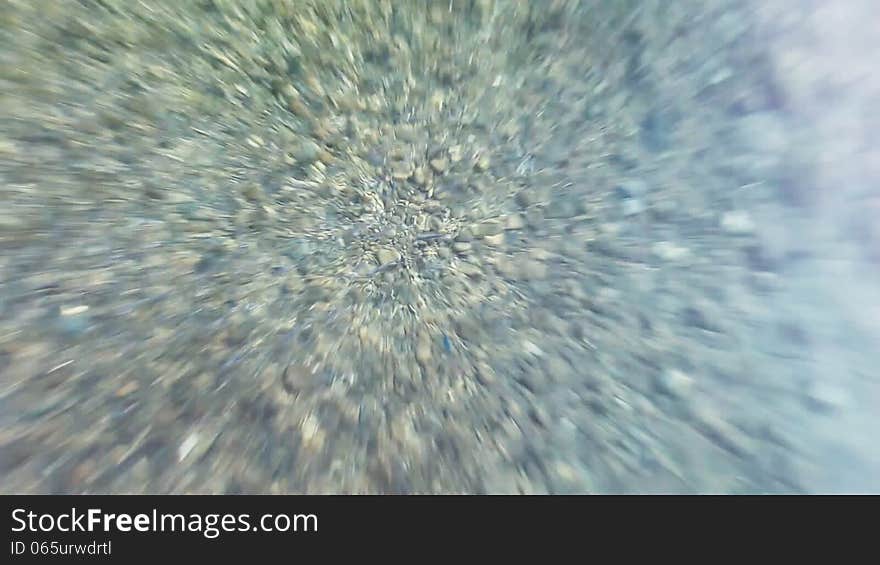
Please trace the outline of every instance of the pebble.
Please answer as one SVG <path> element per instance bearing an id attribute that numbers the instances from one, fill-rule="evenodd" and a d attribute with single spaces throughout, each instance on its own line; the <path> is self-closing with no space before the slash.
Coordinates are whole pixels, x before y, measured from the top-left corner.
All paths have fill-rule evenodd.
<path id="1" fill-rule="evenodd" d="M 490 166 L 490 158 L 486 155 L 480 155 L 475 162 L 474 167 L 476 171 L 482 172 L 488 170 Z"/>
<path id="2" fill-rule="evenodd" d="M 477 380 L 483 385 L 489 387 L 494 385 L 497 381 L 497 375 L 490 365 L 484 361 L 477 362 L 477 365 L 475 371 Z"/>
<path id="3" fill-rule="evenodd" d="M 516 379 L 520 384 L 533 393 L 540 393 L 546 390 L 549 380 L 546 373 L 543 369 L 532 367 L 525 367 L 520 373 L 516 378 Z"/>
<path id="4" fill-rule="evenodd" d="M 558 355 L 544 357 L 544 365 L 546 370 L 547 376 L 558 382 L 563 381 L 570 375 L 571 375 L 572 369 L 568 362 Z"/>
<path id="5" fill-rule="evenodd" d="M 282 387 L 288 394 L 293 394 L 307 387 L 313 380 L 312 372 L 305 366 L 299 363 L 289 363 L 280 373 L 280 379 Z M 362 338 L 368 332 L 368 328 L 362 326 L 359 330 L 359 334 Z M 279 367 L 272 367 L 277 374 Z M 266 373 L 269 374 L 273 371 L 267 369 Z M 365 340 L 369 341 L 369 336 L 367 335 Z"/>
<path id="6" fill-rule="evenodd" d="M 728 233 L 739 235 L 747 235 L 753 233 L 755 229 L 754 223 L 746 211 L 731 211 L 723 214 L 720 223 L 722 229 Z"/>
<path id="7" fill-rule="evenodd" d="M 0 229 L 7 230 L 13 230 L 22 228 L 27 225 L 26 219 L 20 215 L 8 212 L 0 212 Z"/>
<path id="8" fill-rule="evenodd" d="M 544 354 L 543 350 L 531 341 L 527 339 L 522 339 L 522 345 L 523 349 L 527 354 L 539 357 L 543 356 Z"/>
<path id="9" fill-rule="evenodd" d="M 412 173 L 412 169 L 410 167 L 408 163 L 393 163 L 391 173 L 391 178 L 395 180 L 404 180 L 410 177 Z"/>
<path id="10" fill-rule="evenodd" d="M 452 244 L 453 250 L 458 253 L 464 253 L 470 251 L 473 245 L 469 242 L 457 241 Z"/>
<path id="11" fill-rule="evenodd" d="M 688 258 L 690 255 L 690 251 L 686 248 L 674 244 L 674 243 L 666 241 L 661 241 L 654 244 L 653 243 L 652 250 L 655 255 L 661 259 L 669 261 L 679 261 Z"/>
<path id="12" fill-rule="evenodd" d="M 631 217 L 642 213 L 647 209 L 644 203 L 641 199 L 635 198 L 627 198 L 622 202 L 621 207 L 624 216 Z"/>
<path id="13" fill-rule="evenodd" d="M 525 213 L 527 222 L 531 227 L 536 229 L 539 228 L 544 218 L 543 213 L 541 209 L 537 207 L 530 207 Z"/>
<path id="14" fill-rule="evenodd" d="M 657 374 L 656 385 L 658 390 L 671 396 L 679 398 L 687 395 L 693 387 L 693 379 L 683 372 L 675 369 L 670 369 Z"/>
<path id="15" fill-rule="evenodd" d="M 428 179 L 427 173 L 423 167 L 419 167 L 413 172 L 412 179 L 417 185 L 421 186 L 425 186 L 427 182 L 427 177 Z"/>
<path id="16" fill-rule="evenodd" d="M 301 117 L 308 116 L 309 112 L 307 107 L 300 96 L 293 90 L 288 90 L 287 101 L 287 108 L 294 114 Z"/>
<path id="17" fill-rule="evenodd" d="M 380 248 L 377 252 L 377 257 L 379 261 L 380 265 L 384 265 L 396 262 L 401 258 L 400 254 L 397 250 L 390 248 Z"/>
<path id="18" fill-rule="evenodd" d="M 81 334 L 90 329 L 91 318 L 83 312 L 74 315 L 70 314 L 60 316 L 58 321 L 60 330 L 68 335 L 75 336 Z"/>
<path id="19" fill-rule="evenodd" d="M 321 149 L 315 142 L 307 140 L 298 145 L 292 153 L 292 156 L 299 162 L 307 164 L 314 162 L 318 157 Z"/>
<path id="20" fill-rule="evenodd" d="M 181 462 L 189 455 L 198 444 L 200 440 L 200 435 L 194 432 L 187 436 L 178 448 L 178 460 Z"/>
<path id="21" fill-rule="evenodd" d="M 564 461 L 559 460 L 549 465 L 550 472 L 554 485 L 554 490 L 553 494 L 588 494 L 594 491 L 595 486 L 589 473 L 586 469 L 580 466 L 576 467 Z"/>
<path id="22" fill-rule="evenodd" d="M 483 237 L 496 235 L 502 233 L 504 229 L 500 221 L 487 221 L 475 225 L 473 229 L 473 234 L 477 237 Z"/>
<path id="23" fill-rule="evenodd" d="M 173 204 L 183 204 L 193 202 L 194 198 L 190 195 L 183 192 L 179 190 L 166 190 L 161 192 L 161 193 L 166 201 Z"/>
<path id="24" fill-rule="evenodd" d="M 783 154 L 790 143 L 792 137 L 790 128 L 781 117 L 779 113 L 766 111 L 752 113 L 742 117 L 735 122 L 742 143 L 753 149 L 754 153 L 773 157 Z"/>
<path id="25" fill-rule="evenodd" d="M 548 273 L 547 266 L 542 262 L 532 259 L 527 259 L 520 262 L 518 273 L 520 278 L 527 279 L 534 279 L 538 280 L 546 278 Z"/>
<path id="26" fill-rule="evenodd" d="M 467 228 L 463 228 L 456 237 L 456 241 L 461 242 L 471 242 L 474 237 L 474 233 L 471 229 Z"/>
<path id="27" fill-rule="evenodd" d="M 524 218 L 519 214 L 512 214 L 505 219 L 504 229 L 509 230 L 519 230 L 524 228 L 526 224 Z"/>
<path id="28" fill-rule="evenodd" d="M 252 201 L 256 201 L 260 200 L 263 194 L 262 189 L 257 183 L 247 183 L 243 189 L 242 192 L 246 199 Z"/>
<path id="29" fill-rule="evenodd" d="M 524 189 L 517 193 L 515 199 L 516 203 L 522 208 L 527 208 L 532 205 L 536 202 L 535 197 L 529 189 Z"/>
<path id="30" fill-rule="evenodd" d="M 63 316 L 75 316 L 87 312 L 90 308 L 86 305 L 78 305 L 76 306 L 62 307 L 60 310 L 60 314 Z"/>
<path id="31" fill-rule="evenodd" d="M 421 339 L 417 345 L 415 355 L 418 362 L 424 365 L 428 364 L 432 358 L 432 354 L 430 342 L 426 339 Z"/>
<path id="32" fill-rule="evenodd" d="M 503 245 L 505 240 L 505 236 L 503 232 L 498 234 L 484 237 L 484 241 L 490 246 L 499 247 Z"/>
<path id="33" fill-rule="evenodd" d="M 323 442 L 323 436 L 319 422 L 315 415 L 310 413 L 305 417 L 300 426 L 300 431 L 304 444 L 310 446 L 319 447 Z"/>
<path id="34" fill-rule="evenodd" d="M 835 383 L 829 382 L 825 380 L 816 380 L 811 383 L 807 392 L 807 398 L 813 406 L 822 410 L 839 412 L 847 408 L 850 403 L 851 397 L 847 389 Z"/>
<path id="35" fill-rule="evenodd" d="M 116 397 L 124 397 L 137 391 L 139 387 L 137 381 L 132 380 L 121 386 L 116 392 Z"/>
<path id="36" fill-rule="evenodd" d="M 615 191 L 618 196 L 623 199 L 634 199 L 642 196 L 646 194 L 648 190 L 647 184 L 643 180 L 634 179 L 625 181 L 617 185 Z"/>
<path id="37" fill-rule="evenodd" d="M 446 170 L 449 164 L 448 159 L 444 158 L 435 158 L 430 161 L 431 168 L 438 174 L 443 174 Z"/>
<path id="38" fill-rule="evenodd" d="M 667 197 L 654 199 L 650 206 L 651 212 L 654 217 L 661 220 L 670 220 L 674 217 L 679 208 L 676 202 L 672 199 Z"/>
<path id="39" fill-rule="evenodd" d="M 724 419 L 718 414 L 705 407 L 700 407 L 693 411 L 694 423 L 696 429 L 720 447 L 738 456 L 744 456 L 753 451 L 754 447 L 753 441 L 742 431 Z"/>
<path id="40" fill-rule="evenodd" d="M 495 260 L 495 266 L 498 272 L 503 276 L 508 278 L 512 277 L 515 273 L 515 269 L 514 264 L 511 260 L 506 257 L 500 257 Z"/>
<path id="41" fill-rule="evenodd" d="M 716 332 L 720 332 L 721 328 L 718 322 L 721 318 L 715 307 L 705 301 L 698 301 L 693 305 L 687 306 L 682 309 L 682 320 L 684 324 L 704 330 Z"/>
<path id="42" fill-rule="evenodd" d="M 579 215 L 580 211 L 577 202 L 566 196 L 562 196 L 554 199 L 545 210 L 545 217 L 553 219 L 564 219 Z"/>
<path id="43" fill-rule="evenodd" d="M 474 278 L 479 278 L 482 274 L 482 270 L 479 266 L 472 263 L 467 262 L 463 262 L 459 264 L 458 268 L 461 273 L 465 275 Z"/>

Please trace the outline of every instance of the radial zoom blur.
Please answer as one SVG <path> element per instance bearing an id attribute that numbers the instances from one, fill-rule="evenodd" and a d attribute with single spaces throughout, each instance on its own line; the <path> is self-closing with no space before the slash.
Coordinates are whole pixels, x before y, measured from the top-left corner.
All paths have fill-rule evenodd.
<path id="1" fill-rule="evenodd" d="M 395 1 L 365 0 L 5 0 L 0 18 L 0 493 L 626 493 L 880 492 L 880 344 L 880 124 L 875 3 L 792 0 Z"/>

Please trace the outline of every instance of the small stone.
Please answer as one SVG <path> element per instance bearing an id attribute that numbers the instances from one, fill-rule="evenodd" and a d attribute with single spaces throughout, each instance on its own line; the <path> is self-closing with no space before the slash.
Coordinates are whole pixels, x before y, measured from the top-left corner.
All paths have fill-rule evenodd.
<path id="1" fill-rule="evenodd" d="M 725 66 L 718 70 L 709 78 L 708 83 L 711 86 L 715 86 L 724 82 L 728 80 L 734 76 L 734 72 L 730 68 Z"/>
<path id="2" fill-rule="evenodd" d="M 525 228 L 525 221 L 523 217 L 519 214 L 512 214 L 506 218 L 504 228 L 507 230 L 519 230 Z"/>
<path id="3" fill-rule="evenodd" d="M 419 167 L 415 169 L 412 178 L 413 182 L 420 186 L 424 186 L 427 182 L 427 173 L 424 167 Z"/>
<path id="4" fill-rule="evenodd" d="M 436 158 L 429 161 L 432 168 L 436 173 L 440 174 L 444 173 L 447 168 L 449 163 L 447 158 Z"/>
<path id="5" fill-rule="evenodd" d="M 695 409 L 693 415 L 695 428 L 718 446 L 737 456 L 744 456 L 750 453 L 754 448 L 753 441 L 743 432 L 706 407 Z"/>
<path id="6" fill-rule="evenodd" d="M 495 267 L 498 272 L 504 277 L 509 278 L 513 276 L 515 272 L 514 264 L 511 260 L 505 257 L 498 257 L 495 262 Z"/>
<path id="7" fill-rule="evenodd" d="M 651 213 L 656 219 L 667 220 L 673 218 L 678 208 L 676 202 L 670 198 L 657 198 L 651 204 Z"/>
<path id="8" fill-rule="evenodd" d="M 403 141 L 408 142 L 412 142 L 416 140 L 417 136 L 417 130 L 415 126 L 411 124 L 400 124 L 396 130 L 397 138 Z"/>
<path id="9" fill-rule="evenodd" d="M 647 184 L 643 181 L 635 179 L 621 182 L 615 189 L 615 192 L 620 198 L 625 199 L 637 198 L 644 195 L 648 190 Z"/>
<path id="10" fill-rule="evenodd" d="M 246 199 L 252 201 L 256 201 L 260 200 L 263 194 L 261 187 L 256 183 L 247 183 L 243 189 L 242 192 Z"/>
<path id="11" fill-rule="evenodd" d="M 25 219 L 20 215 L 6 212 L 4 213 L 0 213 L 0 229 L 7 230 L 13 230 L 25 227 L 27 223 Z"/>
<path id="12" fill-rule="evenodd" d="M 475 160 L 474 166 L 475 170 L 481 172 L 485 171 L 489 169 L 491 163 L 489 157 L 486 155 L 482 155 Z"/>
<path id="13" fill-rule="evenodd" d="M 410 177 L 412 173 L 412 169 L 410 164 L 406 162 L 395 162 L 392 166 L 391 175 L 392 179 L 401 181 L 406 179 Z"/>
<path id="14" fill-rule="evenodd" d="M 811 384 L 807 393 L 807 398 L 813 406 L 821 410 L 828 411 L 840 411 L 846 408 L 850 403 L 850 395 L 847 390 L 833 383 L 821 381 L 816 381 Z"/>
<path id="15" fill-rule="evenodd" d="M 554 494 L 583 494 L 593 492 L 595 487 L 594 486 L 591 477 L 586 469 L 580 466 L 576 467 L 564 461 L 557 461 L 549 466 L 551 479 L 554 485 Z"/>
<path id="16" fill-rule="evenodd" d="M 621 206 L 623 214 L 628 217 L 638 215 L 644 212 L 646 208 L 642 200 L 635 198 L 629 198 L 624 200 Z"/>
<path id="17" fill-rule="evenodd" d="M 483 237 L 496 235 L 502 233 L 503 227 L 499 221 L 492 220 L 492 221 L 483 222 L 474 226 L 473 232 L 476 237 Z"/>
<path id="18" fill-rule="evenodd" d="M 652 251 L 658 258 L 669 261 L 678 261 L 689 257 L 690 253 L 688 249 L 667 241 L 661 241 L 655 243 L 652 247 Z"/>
<path id="19" fill-rule="evenodd" d="M 473 192 L 480 193 L 486 192 L 488 185 L 484 178 L 476 178 L 469 184 L 470 188 Z"/>
<path id="20" fill-rule="evenodd" d="M 377 257 L 379 261 L 380 265 L 384 265 L 398 261 L 400 259 L 400 255 L 398 251 L 394 249 L 390 248 L 382 248 L 377 251 Z"/>
<path id="21" fill-rule="evenodd" d="M 432 355 L 430 343 L 427 339 L 422 339 L 418 344 L 416 350 L 416 358 L 418 362 L 424 365 L 430 362 L 432 358 Z"/>
<path id="22" fill-rule="evenodd" d="M 455 239 L 460 242 L 468 242 L 473 241 L 474 233 L 471 229 L 467 228 L 463 228 L 458 234 Z"/>
<path id="23" fill-rule="evenodd" d="M 545 279 L 547 276 L 547 268 L 545 264 L 539 261 L 531 259 L 528 259 L 521 262 L 520 264 L 518 273 L 520 278 L 536 280 Z"/>
<path id="24" fill-rule="evenodd" d="M 546 249 L 542 247 L 534 247 L 528 251 L 529 257 L 537 261 L 544 261 L 550 258 L 551 256 L 550 252 Z"/>
<path id="25" fill-rule="evenodd" d="M 522 342 L 523 351 L 530 355 L 537 357 L 540 357 L 544 355 L 544 352 L 534 343 L 527 339 L 523 339 Z"/>
<path id="26" fill-rule="evenodd" d="M 515 199 L 518 205 L 522 208 L 527 208 L 535 203 L 535 200 L 530 191 L 526 189 L 527 190 L 522 190 L 516 195 Z"/>
<path id="27" fill-rule="evenodd" d="M 534 228 L 538 228 L 544 220 L 543 211 L 538 207 L 530 207 L 525 214 L 526 220 L 529 225 Z"/>
<path id="28" fill-rule="evenodd" d="M 162 196 L 167 202 L 175 204 L 180 204 L 189 203 L 194 201 L 193 197 L 187 194 L 177 190 L 166 190 L 161 192 Z"/>
<path id="29" fill-rule="evenodd" d="M 741 143 L 752 150 L 754 154 L 772 158 L 770 162 L 784 153 L 791 143 L 790 129 L 779 112 L 767 111 L 761 111 L 746 115 L 736 121 L 737 126 L 736 130 Z"/>
<path id="30" fill-rule="evenodd" d="M 298 116 L 303 117 L 308 115 L 308 109 L 306 105 L 302 99 L 298 94 L 289 94 L 287 98 L 287 106 L 290 111 L 294 114 Z"/>
<path id="31" fill-rule="evenodd" d="M 729 233 L 739 235 L 746 235 L 754 232 L 755 226 L 749 215 L 744 211 L 731 211 L 723 214 L 721 218 L 720 224 L 723 230 Z"/>
<path id="32" fill-rule="evenodd" d="M 720 332 L 721 328 L 718 322 L 719 318 L 718 312 L 709 304 L 705 302 L 700 302 L 682 309 L 682 320 L 685 325 L 695 327 L 703 330 L 715 332 Z"/>
<path id="33" fill-rule="evenodd" d="M 657 375 L 656 382 L 656 386 L 659 391 L 673 397 L 682 397 L 687 395 L 693 387 L 693 379 L 681 371 L 675 369 L 671 369 L 662 372 Z"/>
<path id="34" fill-rule="evenodd" d="M 658 152 L 665 151 L 669 149 L 676 123 L 676 118 L 672 113 L 652 109 L 640 123 L 641 129 L 641 140 L 644 146 L 651 151 Z"/>
<path id="35" fill-rule="evenodd" d="M 331 165 L 335 159 L 332 153 L 326 149 L 321 148 L 318 153 L 318 159 L 322 164 L 327 165 Z"/>
<path id="36" fill-rule="evenodd" d="M 461 262 L 458 267 L 459 271 L 466 276 L 473 278 L 478 278 L 482 273 L 480 267 L 472 263 L 466 262 Z"/>
<path id="37" fill-rule="evenodd" d="M 555 355 L 544 357 L 543 363 L 547 376 L 557 382 L 566 380 L 572 373 L 572 366 L 560 356 Z"/>
<path id="38" fill-rule="evenodd" d="M 476 365 L 476 378 L 483 386 L 493 386 L 497 381 L 497 376 L 495 372 L 488 363 L 481 361 Z"/>
<path id="39" fill-rule="evenodd" d="M 472 246 L 471 242 L 455 241 L 452 246 L 453 250 L 458 253 L 465 253 L 471 250 Z"/>
<path id="40" fill-rule="evenodd" d="M 546 208 L 545 217 L 553 219 L 559 219 L 570 218 L 579 214 L 577 203 L 570 198 L 562 196 L 554 199 Z"/>
<path id="41" fill-rule="evenodd" d="M 492 246 L 499 247 L 503 245 L 505 240 L 505 235 L 503 232 L 498 234 L 484 237 L 484 240 L 487 244 Z"/>
<path id="42" fill-rule="evenodd" d="M 60 310 L 60 314 L 63 316 L 74 316 L 85 313 L 90 308 L 85 305 L 76 305 L 78 306 L 62 307 Z"/>
<path id="43" fill-rule="evenodd" d="M 129 381 L 118 389 L 116 392 L 116 397 L 124 397 L 137 391 L 139 387 L 137 381 Z"/>
<path id="44" fill-rule="evenodd" d="M 74 468 L 71 474 L 71 483 L 74 485 L 79 485 L 87 481 L 94 476 L 97 466 L 94 460 L 90 459 L 87 459 Z"/>
<path id="45" fill-rule="evenodd" d="M 299 162 L 308 164 L 313 162 L 318 158 L 321 148 L 314 142 L 308 140 L 303 142 L 297 147 L 296 147 L 292 153 L 293 157 Z"/>
<path id="46" fill-rule="evenodd" d="M 191 433 L 181 444 L 178 449 L 178 459 L 182 462 L 193 450 L 198 444 L 200 440 L 200 437 L 198 433 Z"/>
<path id="47" fill-rule="evenodd" d="M 58 321 L 60 330 L 65 333 L 74 336 L 84 333 L 89 330 L 91 321 L 90 317 L 81 312 L 79 314 L 73 314 L 61 315 Z"/>
<path id="48" fill-rule="evenodd" d="M 307 445 L 318 446 L 322 443 L 323 437 L 321 430 L 320 424 L 317 419 L 313 414 L 308 414 L 300 425 L 300 431 L 303 442 Z"/>
<path id="49" fill-rule="evenodd" d="M 546 390 L 549 383 L 549 378 L 544 370 L 534 367 L 525 367 L 515 378 L 518 383 L 533 393 L 540 393 Z"/>

